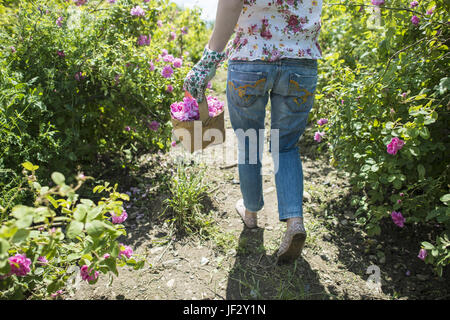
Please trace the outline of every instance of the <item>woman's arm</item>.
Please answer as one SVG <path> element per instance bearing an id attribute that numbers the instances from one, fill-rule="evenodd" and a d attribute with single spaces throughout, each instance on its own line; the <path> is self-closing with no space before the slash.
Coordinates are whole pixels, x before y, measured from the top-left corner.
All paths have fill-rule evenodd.
<path id="1" fill-rule="evenodd" d="M 209 49 L 218 52 L 222 52 L 227 44 L 230 38 L 233 33 L 243 7 L 243 0 L 219 0 L 218 5 L 216 16 L 215 26 L 208 45 Z"/>
<path id="2" fill-rule="evenodd" d="M 205 47 L 202 58 L 196 64 L 187 75 L 184 82 L 183 88 L 187 91 L 200 103 L 203 99 L 207 84 L 214 76 L 218 67 L 227 57 L 224 50 L 233 32 L 243 7 L 243 0 L 219 0 L 214 29 L 208 45 Z"/>

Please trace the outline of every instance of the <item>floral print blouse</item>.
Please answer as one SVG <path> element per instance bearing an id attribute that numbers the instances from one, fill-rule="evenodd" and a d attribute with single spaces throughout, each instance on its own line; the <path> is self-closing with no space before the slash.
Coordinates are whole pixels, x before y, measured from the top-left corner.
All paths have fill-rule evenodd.
<path id="1" fill-rule="evenodd" d="M 320 59 L 322 54 L 318 39 L 321 23 L 322 0 L 244 0 L 244 6 L 235 29 L 235 38 L 229 42 L 227 49 L 229 60 L 254 60 L 275 61 L 284 58 L 297 58 Z"/>

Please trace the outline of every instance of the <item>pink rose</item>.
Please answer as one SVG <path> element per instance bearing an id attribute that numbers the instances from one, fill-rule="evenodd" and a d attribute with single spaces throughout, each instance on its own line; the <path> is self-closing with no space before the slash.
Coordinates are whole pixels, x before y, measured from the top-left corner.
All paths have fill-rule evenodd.
<path id="1" fill-rule="evenodd" d="M 10 266 L 10 274 L 8 275 L 14 274 L 18 276 L 25 276 L 32 270 L 30 269 L 31 261 L 29 258 L 27 258 L 25 254 L 16 254 L 15 256 L 8 258 Z"/>
<path id="2" fill-rule="evenodd" d="M 427 250 L 425 249 L 420 249 L 418 256 L 418 258 L 424 261 L 427 255 Z"/>
<path id="3" fill-rule="evenodd" d="M 131 247 L 124 245 L 121 242 L 120 247 L 119 258 L 123 255 L 130 259 L 131 255 L 132 257 L 133 251 L 131 248 Z M 122 247 L 124 248 L 122 251 Z"/>
<path id="4" fill-rule="evenodd" d="M 154 71 L 155 67 L 154 63 L 151 61 L 149 63 L 149 69 L 150 71 Z"/>
<path id="5" fill-rule="evenodd" d="M 411 19 L 412 24 L 417 25 L 419 24 L 420 20 L 415 14 Z"/>
<path id="6" fill-rule="evenodd" d="M 405 218 L 402 216 L 401 212 L 398 212 L 394 211 L 391 213 L 391 217 L 394 223 L 398 226 L 402 228 L 404 227 Z"/>
<path id="7" fill-rule="evenodd" d="M 168 54 L 163 56 L 163 61 L 166 62 L 172 62 L 174 61 L 174 57 L 172 55 Z"/>
<path id="8" fill-rule="evenodd" d="M 179 58 L 175 58 L 173 61 L 173 67 L 176 68 L 180 68 L 182 66 L 183 60 Z"/>
<path id="9" fill-rule="evenodd" d="M 58 27 L 62 27 L 63 17 L 61 16 L 57 18 L 56 23 Z"/>
<path id="10" fill-rule="evenodd" d="M 405 143 L 405 142 L 397 137 L 393 137 L 391 141 L 387 146 L 387 151 L 388 153 L 393 155 L 397 154 L 398 150 L 400 150 L 403 146 Z"/>
<path id="11" fill-rule="evenodd" d="M 78 6 L 79 6 L 83 5 L 87 3 L 87 0 L 74 0 L 75 4 Z"/>
<path id="12" fill-rule="evenodd" d="M 142 46 L 146 45 L 150 45 L 151 37 L 150 35 L 146 36 L 147 35 L 140 35 L 139 39 L 138 40 L 138 45 Z"/>
<path id="13" fill-rule="evenodd" d="M 124 209 L 122 213 L 120 216 L 116 216 L 115 214 L 111 213 L 112 221 L 113 224 L 120 224 L 124 222 L 128 217 L 127 213 Z"/>
<path id="14" fill-rule="evenodd" d="M 314 140 L 318 142 L 321 142 L 322 138 L 325 134 L 325 132 L 318 132 L 320 131 L 316 132 L 314 136 Z"/>
<path id="15" fill-rule="evenodd" d="M 48 263 L 48 261 L 45 256 L 41 256 L 37 259 L 40 264 L 44 265 Z"/>
<path id="16" fill-rule="evenodd" d="M 153 131 L 157 131 L 160 126 L 160 123 L 156 121 L 152 121 L 148 126 L 150 130 L 151 129 Z"/>
<path id="17" fill-rule="evenodd" d="M 165 66 L 162 71 L 161 74 L 164 78 L 169 78 L 171 77 L 173 73 L 173 68 L 172 70 L 171 66 Z"/>
<path id="18" fill-rule="evenodd" d="M 372 5 L 379 6 L 383 5 L 385 2 L 384 0 L 373 0 L 371 1 Z"/>
<path id="19" fill-rule="evenodd" d="M 145 16 L 145 11 L 139 6 L 135 6 L 137 7 L 132 8 L 130 12 L 131 14 L 131 15 L 139 17 L 144 16 Z"/>
<path id="20" fill-rule="evenodd" d="M 91 282 L 97 279 L 99 274 L 99 272 L 97 271 L 91 272 L 93 271 L 89 269 L 87 265 L 83 265 L 80 270 L 80 274 L 83 280 L 90 282 Z"/>

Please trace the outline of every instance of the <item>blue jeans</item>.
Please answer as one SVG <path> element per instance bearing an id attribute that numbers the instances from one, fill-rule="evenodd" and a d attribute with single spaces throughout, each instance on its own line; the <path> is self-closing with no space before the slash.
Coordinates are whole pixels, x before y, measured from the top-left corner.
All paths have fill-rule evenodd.
<path id="1" fill-rule="evenodd" d="M 307 125 L 309 113 L 312 109 L 317 81 L 317 60 L 307 59 L 284 59 L 276 62 L 260 61 L 229 61 L 227 84 L 227 97 L 229 113 L 232 127 L 238 138 L 238 150 L 239 158 L 238 167 L 240 182 L 240 186 L 245 206 L 247 210 L 255 212 L 261 210 L 264 205 L 261 166 L 264 137 L 265 109 L 270 95 L 271 103 L 271 129 L 269 151 L 278 165 L 275 171 L 275 180 L 277 195 L 279 216 L 280 222 L 295 217 L 303 217 L 303 173 L 302 164 L 297 144 Z M 272 150 L 275 142 L 279 150 Z"/>

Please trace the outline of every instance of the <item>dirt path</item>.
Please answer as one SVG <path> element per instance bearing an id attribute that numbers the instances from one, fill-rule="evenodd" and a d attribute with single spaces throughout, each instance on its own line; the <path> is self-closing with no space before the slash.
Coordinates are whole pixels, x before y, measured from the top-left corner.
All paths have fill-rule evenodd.
<path id="1" fill-rule="evenodd" d="M 236 165 L 223 169 L 209 166 L 205 175 L 213 191 L 209 196 L 209 207 L 220 230 L 207 241 L 202 241 L 191 238 L 171 238 L 166 225 L 156 218 L 165 210 L 161 203 L 168 195 L 154 194 L 151 203 L 140 200 L 129 209 L 130 217 L 126 223 L 128 235 L 123 241 L 148 259 L 145 268 L 139 271 L 119 270 L 119 277 L 110 285 L 107 277 L 103 276 L 96 285 L 82 284 L 74 296 L 66 295 L 66 299 L 261 299 L 373 299 L 420 298 L 439 288 L 437 297 L 447 294 L 442 292 L 446 280 L 435 278 L 425 266 L 406 265 L 413 253 L 405 253 L 398 243 L 393 251 L 381 240 L 366 240 L 364 233 L 356 224 L 350 204 L 351 189 L 346 176 L 337 172 L 315 151 L 312 128 L 308 128 L 300 142 L 303 165 L 305 190 L 304 199 L 305 224 L 309 235 L 302 257 L 293 265 L 277 266 L 275 256 L 286 226 L 278 221 L 277 200 L 273 175 L 264 176 L 264 196 L 265 206 L 259 216 L 258 229 L 252 230 L 245 228 L 234 208 L 235 203 L 241 196 Z M 367 286 L 367 271 L 370 266 L 380 271 L 381 288 Z M 218 96 L 225 102 L 224 87 L 226 75 L 224 70 L 217 75 L 214 87 Z M 265 147 L 263 166 L 267 173 L 273 168 L 270 155 Z M 219 145 L 203 151 L 216 157 Z M 226 127 L 231 127 L 226 112 Z M 405 275 L 406 270 L 413 270 L 413 275 Z M 148 170 L 148 180 L 155 174 Z M 232 166 L 233 161 L 224 163 Z"/>

